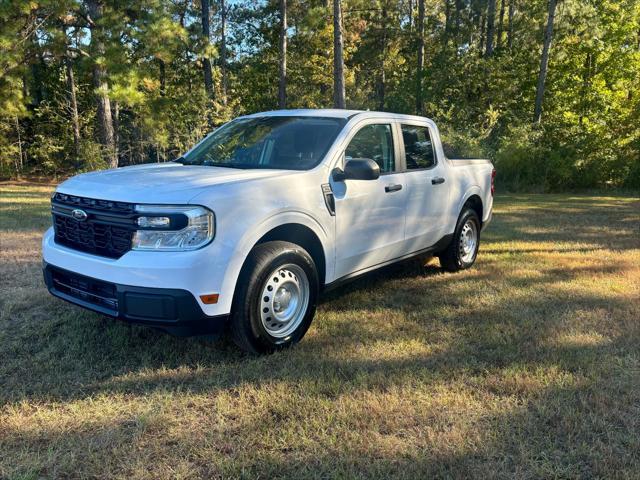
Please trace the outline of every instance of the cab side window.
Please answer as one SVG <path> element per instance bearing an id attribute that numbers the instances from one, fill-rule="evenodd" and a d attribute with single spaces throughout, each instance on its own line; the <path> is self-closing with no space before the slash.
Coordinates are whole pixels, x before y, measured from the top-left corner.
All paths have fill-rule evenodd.
<path id="1" fill-rule="evenodd" d="M 345 159 L 356 158 L 366 158 L 374 160 L 379 166 L 381 174 L 395 171 L 395 161 L 391 125 L 387 124 L 375 124 L 373 125 L 368 125 L 359 130 L 352 139 L 345 151 Z"/>
<path id="2" fill-rule="evenodd" d="M 408 170 L 425 169 L 433 167 L 436 163 L 432 140 L 430 134 L 429 128 L 424 126 L 402 125 L 401 127 L 405 150 L 406 165 Z"/>

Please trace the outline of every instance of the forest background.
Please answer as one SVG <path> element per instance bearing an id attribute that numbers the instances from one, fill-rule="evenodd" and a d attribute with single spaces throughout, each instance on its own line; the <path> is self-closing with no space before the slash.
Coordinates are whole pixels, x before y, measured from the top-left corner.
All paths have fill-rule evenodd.
<path id="1" fill-rule="evenodd" d="M 0 7 L 0 177 L 60 177 L 87 170 L 174 159 L 217 126 L 241 114 L 280 108 L 338 108 L 365 109 L 426 115 L 439 123 L 450 155 L 490 157 L 497 165 L 499 189 L 515 191 L 553 191 L 640 188 L 640 2 L 636 0 L 325 0 L 149 0 L 141 3 L 118 0 L 1 1 Z"/>

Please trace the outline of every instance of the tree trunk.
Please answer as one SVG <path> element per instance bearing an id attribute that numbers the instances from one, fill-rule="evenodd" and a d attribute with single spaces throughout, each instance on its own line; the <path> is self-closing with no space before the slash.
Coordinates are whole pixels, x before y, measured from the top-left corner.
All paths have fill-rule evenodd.
<path id="1" fill-rule="evenodd" d="M 166 92 L 166 66 L 165 61 L 159 58 L 158 61 L 159 65 L 160 87 L 160 92 L 161 96 L 165 96 Z"/>
<path id="2" fill-rule="evenodd" d="M 344 71 L 343 46 L 342 25 L 341 0 L 333 0 L 334 53 L 334 108 L 343 109 L 346 107 L 345 96 Z"/>
<path id="3" fill-rule="evenodd" d="M 591 85 L 592 67 L 592 55 L 589 51 L 585 58 L 583 67 L 582 82 L 580 94 L 580 106 L 579 125 L 582 126 L 584 122 L 584 117 L 589 114 L 588 103 L 588 98 L 589 90 Z"/>
<path id="4" fill-rule="evenodd" d="M 515 0 L 509 0 L 508 17 L 508 47 L 511 51 L 513 44 L 513 37 L 514 33 L 513 22 L 515 14 Z"/>
<path id="5" fill-rule="evenodd" d="M 279 61 L 279 78 L 278 101 L 279 108 L 282 109 L 286 108 L 286 97 L 287 75 L 286 77 L 287 69 L 286 63 L 287 47 L 287 0 L 280 0 L 280 35 L 279 52 L 280 56 Z"/>
<path id="6" fill-rule="evenodd" d="M 79 119 L 76 94 L 76 89 L 74 76 L 71 59 L 69 57 L 65 52 L 64 60 L 68 94 L 68 98 L 70 110 L 74 142 L 74 152 L 75 156 L 74 163 L 77 170 L 80 166 L 80 136 Z"/>
<path id="7" fill-rule="evenodd" d="M 18 175 L 20 174 L 23 168 L 23 152 L 21 135 L 20 130 L 20 125 L 19 120 L 17 114 L 15 117 L 15 124 L 17 136 L 18 144 L 18 150 L 19 155 L 18 159 L 13 163 L 15 163 L 16 173 Z"/>
<path id="8" fill-rule="evenodd" d="M 469 23 L 469 27 L 467 31 L 468 36 L 466 40 L 468 46 L 471 47 L 475 44 L 476 33 L 479 31 L 479 20 L 480 16 L 479 11 L 476 7 L 474 3 L 472 2 L 469 9 L 469 15 L 468 19 Z"/>
<path id="9" fill-rule="evenodd" d="M 387 23 L 388 17 L 386 7 L 382 7 L 382 26 L 381 24 L 382 32 L 380 54 L 379 62 L 380 62 L 379 66 L 378 89 L 378 110 L 384 111 L 385 105 L 386 85 L 385 66 L 385 62 L 387 50 Z"/>
<path id="10" fill-rule="evenodd" d="M 42 60 L 41 48 L 37 41 L 37 36 L 33 34 L 31 41 L 30 49 L 32 49 L 34 53 L 34 57 L 38 58 L 38 62 L 32 61 L 30 63 L 31 76 L 33 80 L 32 87 L 32 99 L 30 103 L 32 108 L 37 107 L 44 99 L 44 92 L 42 80 L 42 76 L 44 72 L 42 67 L 44 63 Z"/>
<path id="11" fill-rule="evenodd" d="M 227 15 L 225 0 L 220 0 L 221 16 L 221 37 L 220 60 L 222 79 L 222 101 L 225 106 L 227 102 L 228 79 L 227 64 L 226 37 L 226 13 Z"/>
<path id="12" fill-rule="evenodd" d="M 80 136 L 79 119 L 77 103 L 75 81 L 73 69 L 72 60 L 68 52 L 68 42 L 67 31 L 65 27 L 62 27 L 62 32 L 65 41 L 64 48 L 63 61 L 65 68 L 65 72 L 69 107 L 71 115 L 71 121 L 74 140 L 74 153 L 75 155 L 74 164 L 77 170 L 80 166 Z"/>
<path id="13" fill-rule="evenodd" d="M 210 43 L 210 25 L 209 21 L 210 13 L 210 7 L 209 0 L 201 0 L 201 12 L 202 32 L 206 42 L 208 47 Z M 214 88 L 213 83 L 211 62 L 209 58 L 205 55 L 203 59 L 203 67 L 205 91 L 210 99 L 214 99 Z"/>
<path id="14" fill-rule="evenodd" d="M 485 43 L 486 20 L 485 12 L 481 10 L 480 15 L 479 24 L 480 22 L 480 30 L 479 53 L 479 57 L 483 57 L 483 51 Z"/>
<path id="15" fill-rule="evenodd" d="M 23 148 L 20 131 L 20 123 L 18 118 L 16 115 L 16 128 L 18 140 L 19 149 L 20 157 L 20 165 L 22 166 L 26 165 L 27 161 L 27 151 Z M 29 97 L 28 83 L 26 71 L 22 74 L 22 86 L 23 98 L 25 99 Z"/>
<path id="16" fill-rule="evenodd" d="M 500 5 L 499 24 L 498 29 L 497 42 L 497 46 L 499 50 L 502 47 L 504 27 L 505 7 L 506 7 L 505 2 L 505 0 L 501 0 Z"/>
<path id="17" fill-rule="evenodd" d="M 445 0 L 445 25 L 443 39 L 443 45 L 446 50 L 448 43 L 451 27 L 451 9 L 450 0 Z"/>
<path id="18" fill-rule="evenodd" d="M 455 45 L 457 49 L 459 39 L 461 23 L 462 19 L 462 11 L 464 7 L 461 0 L 454 0 L 455 12 L 455 24 L 453 36 Z"/>
<path id="19" fill-rule="evenodd" d="M 496 0 L 488 0 L 487 23 L 487 31 L 486 46 L 485 55 L 487 58 L 493 55 L 494 46 L 495 24 L 495 14 Z"/>
<path id="20" fill-rule="evenodd" d="M 425 5 L 424 0 L 418 0 L 418 17 L 417 22 L 418 42 L 416 80 L 416 115 L 422 115 L 423 111 L 423 95 L 422 82 L 424 63 L 424 51 L 425 47 L 424 38 L 424 27 Z"/>
<path id="21" fill-rule="evenodd" d="M 180 11 L 179 15 L 178 15 L 180 27 L 185 28 L 185 17 L 187 13 L 188 3 L 189 2 L 185 2 L 184 5 L 180 5 L 183 7 Z"/>
<path id="22" fill-rule="evenodd" d="M 99 134 L 100 141 L 104 149 L 104 156 L 107 161 L 110 168 L 116 168 L 118 164 L 115 142 L 110 100 L 108 94 L 107 71 L 103 61 L 105 53 L 104 35 L 103 28 L 99 25 L 103 10 L 103 6 L 100 0 L 87 0 L 88 11 L 93 23 L 91 27 L 91 48 L 93 60 L 92 72 L 93 84 L 95 90 L 97 105 L 97 114 Z"/>
<path id="23" fill-rule="evenodd" d="M 541 58 L 541 64 L 538 78 L 536 95 L 534 113 L 534 123 L 540 123 L 542 115 L 542 108 L 545 89 L 545 85 L 548 69 L 549 55 L 553 32 L 553 27 L 555 16 L 556 0 L 549 0 L 548 15 L 547 23 L 544 36 L 543 48 Z"/>
<path id="24" fill-rule="evenodd" d="M 113 109 L 113 115 L 114 137 L 114 141 L 116 156 L 119 162 L 120 149 L 119 147 L 120 145 L 120 138 L 119 134 L 120 130 L 119 115 L 120 111 L 119 104 L 116 100 L 112 103 Z"/>
<path id="25" fill-rule="evenodd" d="M 30 95 L 29 93 L 28 78 L 27 70 L 26 69 L 23 71 L 22 78 L 22 94 L 24 99 L 28 99 Z"/>
<path id="26" fill-rule="evenodd" d="M 627 101 L 631 102 L 634 97 L 634 88 L 632 87 L 628 89 L 627 97 Z M 636 33 L 637 42 L 636 45 L 637 45 L 636 49 L 640 52 L 640 27 Z"/>

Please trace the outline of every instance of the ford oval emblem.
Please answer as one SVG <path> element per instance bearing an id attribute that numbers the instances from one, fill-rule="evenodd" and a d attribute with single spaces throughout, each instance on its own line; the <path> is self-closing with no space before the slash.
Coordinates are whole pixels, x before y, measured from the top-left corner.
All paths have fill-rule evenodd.
<path id="1" fill-rule="evenodd" d="M 80 221 L 84 221 L 88 218 L 88 214 L 84 211 L 80 209 L 74 209 L 71 213 L 71 215 L 75 220 Z"/>

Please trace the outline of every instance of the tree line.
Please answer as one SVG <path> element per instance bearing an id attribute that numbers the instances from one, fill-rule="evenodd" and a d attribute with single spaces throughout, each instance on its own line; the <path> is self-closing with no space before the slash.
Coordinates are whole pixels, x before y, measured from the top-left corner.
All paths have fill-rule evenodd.
<path id="1" fill-rule="evenodd" d="M 451 155 L 492 157 L 504 188 L 535 190 L 614 187 L 640 188 L 640 0 L 151 0 L 143 2 L 112 0 L 7 1 L 0 3 L 0 176 L 64 175 L 80 171 L 175 159 L 212 129 L 240 114 L 279 108 L 356 108 L 426 115 L 438 122 Z"/>

